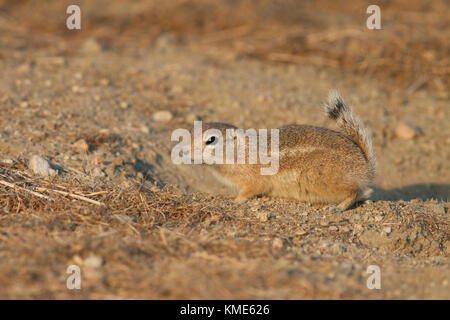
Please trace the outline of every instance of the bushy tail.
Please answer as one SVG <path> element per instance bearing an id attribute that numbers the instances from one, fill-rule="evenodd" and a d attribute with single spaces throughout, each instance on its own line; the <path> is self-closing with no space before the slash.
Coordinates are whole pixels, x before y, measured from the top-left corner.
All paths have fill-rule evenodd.
<path id="1" fill-rule="evenodd" d="M 329 92 L 328 101 L 324 106 L 324 109 L 329 118 L 336 121 L 339 126 L 359 147 L 362 151 L 370 166 L 372 175 L 373 177 L 375 173 L 376 160 L 374 154 L 371 140 L 362 122 L 351 110 L 344 102 L 338 91 L 333 90 Z"/>

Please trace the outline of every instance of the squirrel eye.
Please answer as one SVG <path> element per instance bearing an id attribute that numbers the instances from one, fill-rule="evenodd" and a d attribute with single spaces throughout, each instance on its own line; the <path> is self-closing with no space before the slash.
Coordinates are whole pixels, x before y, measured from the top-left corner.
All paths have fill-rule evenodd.
<path id="1" fill-rule="evenodd" d="M 215 137 L 213 136 L 212 136 L 206 141 L 206 145 L 208 145 L 214 142 L 215 141 Z"/>

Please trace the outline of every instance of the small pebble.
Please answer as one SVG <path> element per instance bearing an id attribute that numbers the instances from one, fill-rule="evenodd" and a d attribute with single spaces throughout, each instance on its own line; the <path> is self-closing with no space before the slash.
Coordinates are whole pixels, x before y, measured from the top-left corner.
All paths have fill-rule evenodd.
<path id="1" fill-rule="evenodd" d="M 275 238 L 272 243 L 272 246 L 276 249 L 281 249 L 283 246 L 283 241 L 279 238 Z"/>
<path id="2" fill-rule="evenodd" d="M 87 142 L 83 139 L 79 139 L 81 140 L 77 140 L 72 146 L 74 150 L 78 151 L 85 152 L 89 150 L 89 146 Z"/>
<path id="3" fill-rule="evenodd" d="M 101 46 L 95 38 L 88 38 L 83 44 L 80 51 L 84 54 L 90 55 L 93 54 L 97 54 L 101 52 L 102 51 L 102 47 Z"/>
<path id="4" fill-rule="evenodd" d="M 387 235 L 391 233 L 392 232 L 392 228 L 388 226 L 388 227 L 383 228 L 383 233 L 384 231 Z"/>
<path id="5" fill-rule="evenodd" d="M 132 148 L 136 150 L 140 150 L 140 145 L 138 143 L 132 142 L 131 145 Z"/>
<path id="6" fill-rule="evenodd" d="M 150 133 L 150 129 L 147 127 L 149 126 L 143 125 L 140 127 L 140 131 L 145 134 L 149 134 Z"/>
<path id="7" fill-rule="evenodd" d="M 25 73 L 29 71 L 30 71 L 31 67 L 30 64 L 26 63 L 19 65 L 16 70 L 20 73 Z"/>
<path id="8" fill-rule="evenodd" d="M 268 212 L 264 211 L 260 212 L 258 212 L 257 211 L 256 216 L 261 222 L 265 222 L 268 221 L 269 217 L 270 216 Z"/>
<path id="9" fill-rule="evenodd" d="M 409 123 L 405 122 L 401 122 L 396 128 L 395 130 L 395 134 L 397 138 L 404 140 L 409 140 L 419 136 L 423 134 L 422 133 L 420 129 L 413 125 Z"/>
<path id="10" fill-rule="evenodd" d="M 73 85 L 75 86 L 72 86 L 71 90 L 73 91 L 71 92 L 78 93 L 84 93 L 85 91 L 85 89 L 77 85 Z"/>
<path id="11" fill-rule="evenodd" d="M 109 79 L 105 78 L 101 78 L 103 79 L 100 79 L 100 85 L 104 86 L 105 87 L 109 85 L 110 83 Z"/>
<path id="12" fill-rule="evenodd" d="M 121 102 L 120 105 L 121 108 L 124 109 L 128 109 L 130 106 L 131 105 L 127 102 Z"/>
<path id="13" fill-rule="evenodd" d="M 91 162 L 92 165 L 96 166 L 103 163 L 103 161 L 104 161 L 102 157 L 96 157 L 92 158 L 90 162 Z"/>
<path id="14" fill-rule="evenodd" d="M 102 128 L 104 129 L 100 129 L 99 132 L 99 133 L 103 135 L 108 136 L 111 134 L 110 130 L 106 128 Z"/>
<path id="15" fill-rule="evenodd" d="M 192 113 L 189 113 L 186 117 L 186 121 L 190 123 L 194 123 L 194 121 L 198 121 L 199 119 L 199 118 L 196 114 Z"/>
<path id="16" fill-rule="evenodd" d="M 320 242 L 320 247 L 325 248 L 330 246 L 330 243 L 328 241 L 324 240 Z"/>
<path id="17" fill-rule="evenodd" d="M 264 95 L 260 95 L 257 97 L 257 101 L 261 103 L 266 101 L 267 99 Z"/>
<path id="18" fill-rule="evenodd" d="M 72 259 L 73 263 L 77 265 L 82 265 L 83 263 L 83 259 L 78 255 L 76 255 L 72 257 Z"/>
<path id="19" fill-rule="evenodd" d="M 52 169 L 48 161 L 38 155 L 34 155 L 30 160 L 29 164 L 29 168 L 36 174 L 46 177 L 55 175 L 57 173 L 56 170 Z"/>
<path id="20" fill-rule="evenodd" d="M 170 93 L 179 94 L 184 92 L 184 88 L 180 86 L 176 85 L 174 86 L 172 86 L 170 90 L 172 92 Z"/>
<path id="21" fill-rule="evenodd" d="M 93 169 L 92 172 L 92 176 L 95 177 L 105 177 L 105 173 L 99 168 L 97 167 Z"/>
<path id="22" fill-rule="evenodd" d="M 166 122 L 170 121 L 173 117 L 172 113 L 171 112 L 166 110 L 161 110 L 163 111 L 158 111 L 153 114 L 153 120 L 159 122 Z"/>
<path id="23" fill-rule="evenodd" d="M 165 52 L 169 50 L 172 47 L 179 43 L 179 38 L 175 33 L 171 33 L 167 32 L 168 33 L 163 33 L 158 36 L 154 43 L 154 47 L 159 51 Z"/>
<path id="24" fill-rule="evenodd" d="M 99 256 L 92 254 L 85 259 L 84 259 L 83 263 L 84 267 L 93 269 L 98 268 L 102 265 L 103 261 L 103 259 Z"/>

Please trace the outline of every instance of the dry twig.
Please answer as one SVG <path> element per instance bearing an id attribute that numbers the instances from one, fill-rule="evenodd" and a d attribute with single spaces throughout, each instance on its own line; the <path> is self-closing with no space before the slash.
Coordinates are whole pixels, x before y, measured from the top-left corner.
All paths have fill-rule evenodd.
<path id="1" fill-rule="evenodd" d="M 37 190 L 42 191 L 53 192 L 58 193 L 62 195 L 67 196 L 80 200 L 84 201 L 100 206 L 104 206 L 106 205 L 98 201 L 79 195 L 72 193 L 67 192 L 59 190 L 50 189 L 41 187 L 37 187 Z"/>
<path id="2" fill-rule="evenodd" d="M 46 199 L 46 200 L 53 201 L 54 199 L 34 191 L 24 188 L 8 182 L 6 181 L 0 180 L 0 184 L 4 185 L 8 187 L 21 190 L 29 193 L 35 196 Z"/>

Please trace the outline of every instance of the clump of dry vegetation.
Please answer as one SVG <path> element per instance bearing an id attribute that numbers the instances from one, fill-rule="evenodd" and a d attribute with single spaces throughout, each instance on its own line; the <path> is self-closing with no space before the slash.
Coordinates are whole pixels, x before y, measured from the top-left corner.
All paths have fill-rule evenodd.
<path id="1" fill-rule="evenodd" d="M 355 210 L 337 215 L 322 209 L 271 199 L 255 200 L 239 206 L 228 199 L 201 194 L 186 195 L 170 187 L 159 189 L 145 181 L 135 182 L 126 187 L 98 182 L 69 171 L 60 172 L 60 176 L 44 179 L 28 174 L 21 162 L 0 167 L 0 223 L 1 233 L 0 256 L 7 264 L 3 264 L 1 285 L 9 291 L 2 291 L 2 297 L 49 298 L 269 298 L 306 298 L 407 297 L 429 298 L 446 296 L 448 271 L 445 262 L 450 250 L 448 240 L 450 227 L 446 208 L 434 203 L 382 202 L 362 205 Z M 385 275 L 385 293 L 380 296 L 365 288 L 365 268 L 372 263 L 381 264 Z M 83 291 L 71 292 L 65 288 L 65 270 L 70 263 L 80 265 L 83 271 Z M 422 257 L 419 269 L 410 266 L 406 257 Z M 422 288 L 422 281 L 434 282 L 433 290 Z M 394 291 L 403 281 L 407 281 L 407 291 Z M 407 276 L 413 271 L 414 282 Z M 12 285 L 19 279 L 20 287 Z"/>

